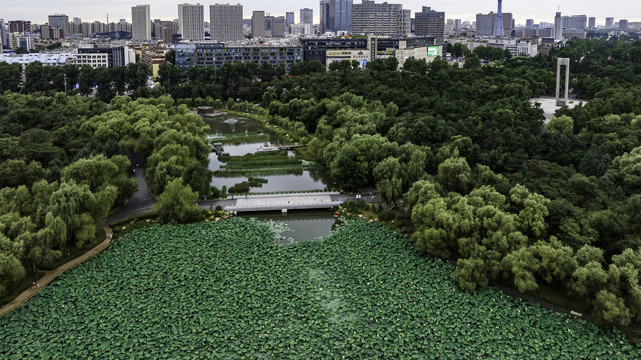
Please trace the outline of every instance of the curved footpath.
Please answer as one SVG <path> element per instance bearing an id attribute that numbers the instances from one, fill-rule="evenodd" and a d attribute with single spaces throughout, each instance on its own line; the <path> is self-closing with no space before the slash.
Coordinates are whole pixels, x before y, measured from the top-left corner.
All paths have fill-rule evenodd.
<path id="1" fill-rule="evenodd" d="M 72 268 L 99 253 L 105 249 L 110 245 L 112 230 L 106 226 L 105 231 L 106 235 L 105 240 L 92 249 L 80 256 L 64 264 L 53 270 L 46 271 L 44 276 L 37 280 L 37 284 L 30 287 L 24 291 L 12 301 L 0 309 L 0 317 L 13 310 L 31 298 L 48 284 L 65 271 Z"/>

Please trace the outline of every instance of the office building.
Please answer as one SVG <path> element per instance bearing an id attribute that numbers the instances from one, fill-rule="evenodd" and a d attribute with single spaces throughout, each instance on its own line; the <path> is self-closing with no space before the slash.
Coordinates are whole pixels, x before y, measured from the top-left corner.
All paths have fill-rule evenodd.
<path id="1" fill-rule="evenodd" d="M 210 6 L 210 19 L 211 39 L 220 42 L 225 42 L 242 40 L 244 38 L 243 31 L 243 26 L 242 22 L 243 18 L 243 6 L 239 4 L 234 5 L 226 4 L 215 4 Z"/>
<path id="2" fill-rule="evenodd" d="M 581 39 L 585 39 L 586 37 L 586 30 L 578 29 L 563 29 L 563 30 L 562 34 L 564 39 L 575 39 L 573 38 Z"/>
<path id="3" fill-rule="evenodd" d="M 612 17 L 606 17 L 605 20 L 605 27 L 609 29 L 613 28 L 614 26 L 614 18 Z"/>
<path id="4" fill-rule="evenodd" d="M 287 12 L 285 18 L 285 25 L 288 30 L 290 26 L 291 25 L 295 23 L 295 17 L 294 12 Z"/>
<path id="5" fill-rule="evenodd" d="M 497 36 L 497 32 L 498 14 L 493 12 L 488 13 L 490 14 L 476 14 L 476 36 Z M 513 17 L 512 13 L 502 13 L 502 23 L 503 29 L 502 34 L 509 35 L 514 27 Z"/>
<path id="6" fill-rule="evenodd" d="M 423 6 L 421 12 L 415 12 L 415 35 L 420 36 L 431 36 L 435 38 L 437 42 L 437 45 L 442 45 L 444 37 L 445 27 L 445 12 L 434 11 L 429 7 Z M 453 27 L 456 27 L 453 20 Z M 459 24 L 460 26 L 460 19 Z"/>
<path id="7" fill-rule="evenodd" d="M 352 23 L 351 25 L 353 34 L 367 34 L 392 36 L 399 35 L 408 35 L 411 31 L 411 21 L 410 10 L 402 9 L 402 4 L 376 3 L 370 0 L 363 0 L 361 4 L 353 4 L 352 11 Z"/>
<path id="8" fill-rule="evenodd" d="M 352 18 L 353 0 L 321 0 L 320 5 L 320 32 L 352 32 Z"/>
<path id="9" fill-rule="evenodd" d="M 305 8 L 300 10 L 300 23 L 305 24 L 313 24 L 313 9 L 307 8 Z"/>
<path id="10" fill-rule="evenodd" d="M 102 52 L 94 53 L 86 53 L 80 52 L 75 55 L 75 59 L 72 63 L 73 65 L 77 65 L 78 67 L 89 66 L 95 69 L 96 68 L 105 67 L 109 67 L 108 62 L 108 57 L 109 59 L 108 53 L 100 53 Z"/>
<path id="11" fill-rule="evenodd" d="M 628 20 L 624 19 L 620 19 L 622 20 L 619 20 L 619 29 L 624 30 L 622 31 L 627 31 L 628 29 Z"/>
<path id="12" fill-rule="evenodd" d="M 271 29 L 268 34 L 266 29 L 266 25 L 265 12 L 263 11 L 253 11 L 252 16 L 251 22 L 252 36 L 254 38 L 260 38 L 271 37 Z"/>
<path id="13" fill-rule="evenodd" d="M 268 30 L 271 30 L 271 36 L 280 38 L 284 37 L 285 33 L 286 25 L 286 21 L 285 17 L 279 16 L 281 17 L 269 17 L 269 21 L 266 26 Z"/>
<path id="14" fill-rule="evenodd" d="M 588 22 L 588 29 L 592 30 L 595 29 L 596 29 L 596 18 L 594 17 L 589 17 Z"/>
<path id="15" fill-rule="evenodd" d="M 190 4 L 186 3 L 178 5 L 179 27 L 179 32 L 183 40 L 198 41 L 204 40 L 204 6 L 199 4 Z"/>
<path id="16" fill-rule="evenodd" d="M 231 46 L 221 43 L 213 43 L 180 43 L 175 45 L 176 59 L 176 63 L 184 73 L 191 67 L 214 67 L 219 68 L 226 64 L 231 64 L 239 62 L 254 62 L 258 64 L 265 62 L 269 62 L 275 68 L 282 64 L 289 71 L 291 64 L 303 61 L 302 48 L 299 46 Z"/>
<path id="17" fill-rule="evenodd" d="M 303 24 L 297 23 L 290 25 L 288 31 L 290 35 L 299 36 L 303 34 Z"/>
<path id="18" fill-rule="evenodd" d="M 21 33 L 30 32 L 31 30 L 31 21 L 19 20 L 8 21 L 9 29 L 9 33 Z"/>
<path id="19" fill-rule="evenodd" d="M 69 25 L 68 16 L 63 14 L 56 14 L 54 15 L 49 15 L 48 18 L 48 22 L 49 26 L 53 29 L 61 29 L 64 33 L 65 34 L 69 34 Z"/>
<path id="20" fill-rule="evenodd" d="M 115 47 L 89 48 L 78 48 L 78 55 L 81 60 L 103 59 L 103 54 L 106 61 L 106 67 L 126 66 L 128 64 L 135 61 L 135 53 L 133 56 L 133 60 L 129 48 L 122 46 L 113 46 Z"/>
<path id="21" fill-rule="evenodd" d="M 150 5 L 138 5 L 132 7 L 132 40 L 143 41 L 151 41 L 151 24 L 150 9 Z"/>
<path id="22" fill-rule="evenodd" d="M 585 15 L 574 15 L 572 16 L 564 16 L 562 19 L 563 23 L 562 27 L 565 29 L 576 29 L 585 30 L 587 26 L 587 16 Z"/>
<path id="23" fill-rule="evenodd" d="M 534 20 L 532 19 L 526 19 L 526 28 L 531 29 L 535 28 L 534 27 Z"/>
<path id="24" fill-rule="evenodd" d="M 559 41 L 563 39 L 563 22 L 562 17 L 560 12 L 557 12 L 554 20 L 553 35 L 555 41 Z"/>
<path id="25" fill-rule="evenodd" d="M 142 63 L 144 63 L 148 65 L 151 71 L 153 79 L 157 79 L 159 75 L 159 70 L 161 64 L 166 62 L 165 55 L 165 49 L 155 49 L 141 49 L 141 55 L 140 59 Z"/>
<path id="26" fill-rule="evenodd" d="M 328 52 L 347 51 L 354 54 L 353 50 L 364 51 L 385 52 L 389 49 L 400 49 L 404 46 L 408 48 L 414 48 L 431 46 L 435 45 L 435 39 L 432 37 L 402 37 L 399 36 L 395 37 L 343 38 L 345 37 L 326 38 L 315 38 L 301 39 L 301 45 L 303 49 L 303 57 L 304 61 L 312 61 L 317 60 L 327 67 Z M 335 59 L 337 54 L 329 54 L 329 57 Z M 370 54 L 371 58 L 377 54 Z"/>

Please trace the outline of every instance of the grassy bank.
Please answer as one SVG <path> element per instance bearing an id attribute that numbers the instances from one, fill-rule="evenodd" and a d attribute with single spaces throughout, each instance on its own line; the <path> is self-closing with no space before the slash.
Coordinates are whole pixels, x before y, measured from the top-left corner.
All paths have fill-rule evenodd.
<path id="1" fill-rule="evenodd" d="M 210 139 L 210 143 L 221 143 L 224 145 L 233 145 L 255 143 L 266 142 L 270 140 L 270 136 L 268 134 L 252 133 L 246 133 L 244 134 L 232 134 Z"/>
<path id="2" fill-rule="evenodd" d="M 284 151 L 278 154 L 266 153 L 249 154 L 242 156 L 231 156 L 224 154 L 218 158 L 225 163 L 220 169 L 213 172 L 214 176 L 219 177 L 239 177 L 243 176 L 248 177 L 288 174 L 302 174 L 303 170 L 303 161 L 292 157 L 288 157 Z"/>

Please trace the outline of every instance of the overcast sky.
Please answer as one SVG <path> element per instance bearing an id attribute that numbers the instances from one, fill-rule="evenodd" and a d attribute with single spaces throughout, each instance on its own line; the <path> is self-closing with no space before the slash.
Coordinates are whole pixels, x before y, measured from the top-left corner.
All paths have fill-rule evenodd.
<path id="1" fill-rule="evenodd" d="M 13 20 L 30 20 L 35 23 L 43 23 L 47 21 L 47 14 L 60 13 L 68 15 L 70 20 L 74 17 L 79 17 L 84 21 L 91 22 L 97 20 L 106 22 L 108 13 L 110 22 L 117 22 L 122 17 L 131 23 L 131 6 L 139 4 L 151 4 L 151 19 L 158 18 L 166 20 L 177 18 L 177 1 L 167 0 L 155 0 L 143 2 L 135 2 L 124 0 L 105 0 L 101 1 L 81 0 L 57 0 L 53 1 L 35 0 L 20 0 L 5 5 L 0 12 L 0 17 L 6 21 Z M 524 24 L 526 19 L 531 18 L 538 22 L 552 22 L 559 5 L 563 15 L 579 15 L 596 16 L 598 25 L 604 24 L 606 16 L 614 17 L 616 21 L 622 18 L 632 21 L 641 21 L 641 1 L 623 0 L 601 1 L 587 0 L 531 0 L 527 1 L 505 0 L 503 4 L 503 12 L 512 12 L 517 24 Z M 445 11 L 447 19 L 459 19 L 474 21 L 476 13 L 485 13 L 497 10 L 497 0 L 487 0 L 406 0 L 402 1 L 386 0 L 391 3 L 400 3 L 413 12 L 421 10 L 421 6 L 429 6 L 438 11 Z M 286 11 L 294 11 L 298 22 L 300 8 L 313 8 L 315 21 L 318 22 L 319 0 L 279 0 L 275 1 L 253 0 L 232 0 L 228 3 L 240 3 L 243 7 L 245 18 L 250 18 L 253 10 L 263 10 L 275 16 L 284 15 Z M 205 12 L 205 21 L 210 21 L 208 8 Z M 216 1 L 200 2 L 207 7 Z M 217 2 L 226 4 L 227 0 Z M 356 4 L 361 0 L 354 0 Z"/>

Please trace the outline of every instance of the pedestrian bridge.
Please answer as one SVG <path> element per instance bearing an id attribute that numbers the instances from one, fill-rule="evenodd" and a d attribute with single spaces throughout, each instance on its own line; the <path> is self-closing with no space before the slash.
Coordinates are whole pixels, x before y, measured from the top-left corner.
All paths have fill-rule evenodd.
<path id="1" fill-rule="evenodd" d="M 341 195 L 337 192 L 319 192 L 317 193 L 281 194 L 267 195 L 241 195 L 235 198 L 235 204 L 231 204 L 224 207 L 224 210 L 232 212 L 247 212 L 278 211 L 286 212 L 289 210 L 319 209 L 329 208 L 341 205 L 343 201 L 338 198 Z"/>

